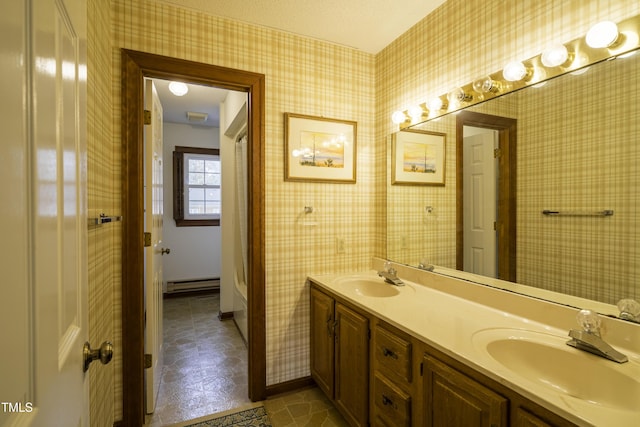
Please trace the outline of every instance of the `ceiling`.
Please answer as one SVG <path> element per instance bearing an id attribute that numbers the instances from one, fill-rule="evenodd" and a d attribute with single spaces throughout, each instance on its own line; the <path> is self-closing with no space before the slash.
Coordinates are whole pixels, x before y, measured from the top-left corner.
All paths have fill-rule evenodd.
<path id="1" fill-rule="evenodd" d="M 155 85 L 163 108 L 163 118 L 164 122 L 189 124 L 200 126 L 219 127 L 220 109 L 220 104 L 226 97 L 229 90 L 194 84 L 188 84 L 189 89 L 188 93 L 181 97 L 173 95 L 168 88 L 170 81 L 158 79 L 153 79 Z M 187 117 L 187 112 L 203 113 L 207 114 L 207 118 L 205 122 L 190 122 Z"/>
<path id="2" fill-rule="evenodd" d="M 373 54 L 377 53 L 443 3 L 446 0 L 245 0 L 153 0 L 156 1 L 256 25 L 266 27 L 357 49 Z M 210 114 L 207 121 L 199 125 L 219 127 L 219 104 L 228 91 L 191 84 L 189 93 L 182 97 L 173 96 L 167 89 L 168 82 L 157 81 L 158 92 L 164 109 L 166 122 L 187 123 L 186 111 L 203 112 Z"/>

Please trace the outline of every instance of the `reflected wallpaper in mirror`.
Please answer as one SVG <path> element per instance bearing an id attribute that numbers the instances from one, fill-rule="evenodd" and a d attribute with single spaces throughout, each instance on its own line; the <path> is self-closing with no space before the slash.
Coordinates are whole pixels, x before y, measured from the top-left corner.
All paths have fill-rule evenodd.
<path id="1" fill-rule="evenodd" d="M 639 53 L 627 57 L 601 62 L 577 73 L 567 74 L 537 86 L 530 87 L 475 106 L 468 110 L 495 116 L 517 119 L 516 168 L 516 223 L 515 276 L 518 284 L 613 305 L 622 298 L 640 299 L 640 171 L 640 109 L 638 99 L 640 92 Z M 446 134 L 446 174 L 444 187 L 413 187 L 388 184 L 388 207 L 387 253 L 390 260 L 416 266 L 420 261 L 452 269 L 456 268 L 457 211 L 456 184 L 456 113 L 412 127 Z M 544 209 L 578 214 L 612 210 L 613 216 L 573 215 L 563 216 L 543 214 Z"/>

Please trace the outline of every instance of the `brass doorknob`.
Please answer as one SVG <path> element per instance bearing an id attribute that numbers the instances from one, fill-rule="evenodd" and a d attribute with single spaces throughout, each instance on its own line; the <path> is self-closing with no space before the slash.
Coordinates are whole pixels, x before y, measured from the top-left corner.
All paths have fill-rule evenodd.
<path id="1" fill-rule="evenodd" d="M 83 372 L 86 372 L 88 369 L 90 364 L 95 360 L 100 360 L 102 364 L 108 364 L 112 360 L 113 354 L 113 346 L 111 342 L 106 341 L 102 343 L 99 349 L 92 350 L 89 342 L 85 342 L 83 349 Z"/>
<path id="2" fill-rule="evenodd" d="M 168 254 L 170 253 L 170 249 L 168 248 L 162 248 L 161 251 L 161 255 Z"/>

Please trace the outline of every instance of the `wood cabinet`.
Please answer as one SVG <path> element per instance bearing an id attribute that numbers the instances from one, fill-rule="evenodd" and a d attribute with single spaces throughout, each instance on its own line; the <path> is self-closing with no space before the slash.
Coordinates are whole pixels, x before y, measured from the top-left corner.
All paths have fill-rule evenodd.
<path id="1" fill-rule="evenodd" d="M 373 367 L 371 402 L 372 419 L 376 420 L 373 425 L 381 425 L 399 427 L 410 427 L 414 421 L 414 369 L 413 365 L 414 357 L 414 345 L 410 336 L 383 322 L 372 319 L 373 338 L 371 355 Z"/>
<path id="2" fill-rule="evenodd" d="M 311 291 L 311 375 L 318 385 L 335 404 L 351 426 L 367 426 L 369 419 L 369 323 L 368 318 L 313 287 Z"/>
<path id="3" fill-rule="evenodd" d="M 507 415 L 509 402 L 506 398 L 431 356 L 425 355 L 424 359 L 423 398 L 423 406 L 425 425 L 429 427 L 445 427 L 454 426 L 477 427 L 501 427 L 509 425 Z"/>
<path id="4" fill-rule="evenodd" d="M 367 312 L 354 307 L 348 300 L 321 289 L 311 283 L 311 376 L 332 401 L 351 426 L 423 427 L 448 427 L 452 426 L 477 427 L 576 427 L 574 424 L 461 362 Z"/>
<path id="5" fill-rule="evenodd" d="M 310 365 L 311 375 L 319 387 L 328 396 L 333 398 L 334 394 L 334 324 L 335 320 L 334 309 L 334 300 L 330 297 L 314 288 L 311 288 L 310 306 L 311 324 L 311 334 L 310 338 L 311 352 Z"/>

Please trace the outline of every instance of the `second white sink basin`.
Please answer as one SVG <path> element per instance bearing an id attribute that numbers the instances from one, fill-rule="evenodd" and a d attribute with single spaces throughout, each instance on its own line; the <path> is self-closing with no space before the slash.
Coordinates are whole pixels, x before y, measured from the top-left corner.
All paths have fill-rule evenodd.
<path id="1" fill-rule="evenodd" d="M 355 276 L 347 276 L 339 278 L 336 282 L 337 286 L 348 288 L 358 295 L 370 297 L 390 297 L 399 295 L 401 291 L 401 288 L 407 288 L 406 286 L 400 287 L 386 283 L 383 278 L 376 278 L 364 275 L 357 275 Z"/>
<path id="2" fill-rule="evenodd" d="M 640 378 L 634 378 L 637 368 L 633 363 L 619 364 L 565 345 L 568 338 L 530 331 L 511 329 L 487 329 L 473 335 L 473 345 L 480 352 L 486 353 L 491 359 L 521 378 L 547 387 L 560 393 L 592 404 L 625 410 L 636 410 L 640 401 Z"/>

